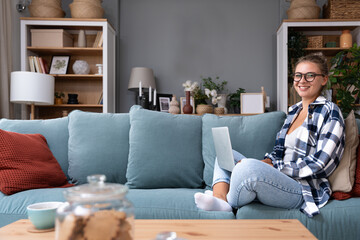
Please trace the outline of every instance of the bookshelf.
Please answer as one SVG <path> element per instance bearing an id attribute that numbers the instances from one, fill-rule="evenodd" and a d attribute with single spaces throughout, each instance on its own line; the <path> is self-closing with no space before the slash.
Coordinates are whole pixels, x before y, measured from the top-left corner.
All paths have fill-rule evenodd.
<path id="1" fill-rule="evenodd" d="M 106 19 L 83 19 L 61 18 L 21 18 L 21 71 L 30 71 L 29 56 L 42 57 L 50 68 L 52 56 L 71 56 L 66 74 L 52 74 L 55 78 L 55 92 L 62 92 L 66 94 L 62 104 L 40 106 L 36 106 L 36 118 L 41 119 L 57 118 L 69 113 L 73 110 L 77 109 L 85 111 L 100 112 L 106 113 L 111 112 L 115 112 L 115 32 L 112 26 L 108 23 Z M 32 46 L 31 29 L 61 29 L 70 34 L 73 40 L 73 45 L 64 47 L 58 46 L 54 47 L 38 46 Z M 75 74 L 72 69 L 72 66 L 76 60 L 85 60 L 90 66 L 90 74 Z M 86 47 L 77 47 L 77 41 L 80 30 L 85 30 L 86 36 Z M 73 93 L 78 94 L 78 98 L 79 104 L 67 104 L 67 93 Z M 98 70 L 95 64 L 103 64 L 103 74 L 97 75 Z M 93 44 L 100 39 L 96 38 L 101 35 L 101 42 L 97 44 Z M 102 104 L 99 103 L 102 97 Z"/>
<path id="2" fill-rule="evenodd" d="M 288 38 L 289 30 L 300 31 L 306 36 L 313 36 L 317 35 L 322 36 L 330 35 L 339 36 L 341 35 L 341 31 L 346 29 L 350 30 L 353 36 L 353 42 L 360 38 L 360 20 L 356 19 L 306 19 L 302 20 L 284 20 L 277 31 L 277 110 L 287 112 L 289 105 L 293 104 L 289 96 L 291 95 L 289 92 L 290 85 L 288 81 Z M 305 48 L 306 53 L 317 52 L 322 52 L 328 59 L 328 61 L 339 52 L 345 49 L 340 47 L 330 48 L 322 47 L 320 48 Z"/>

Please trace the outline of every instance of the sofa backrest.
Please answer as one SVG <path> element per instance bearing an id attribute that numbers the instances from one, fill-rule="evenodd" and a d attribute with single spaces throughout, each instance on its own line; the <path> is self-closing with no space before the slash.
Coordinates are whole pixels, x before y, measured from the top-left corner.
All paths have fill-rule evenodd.
<path id="1" fill-rule="evenodd" d="M 0 129 L 13 132 L 28 134 L 32 134 L 37 133 L 42 134 L 46 138 L 49 148 L 59 163 L 64 173 L 68 178 L 68 140 L 69 136 L 68 127 L 68 116 L 63 118 L 54 119 L 46 120 L 18 120 L 0 119 Z"/>

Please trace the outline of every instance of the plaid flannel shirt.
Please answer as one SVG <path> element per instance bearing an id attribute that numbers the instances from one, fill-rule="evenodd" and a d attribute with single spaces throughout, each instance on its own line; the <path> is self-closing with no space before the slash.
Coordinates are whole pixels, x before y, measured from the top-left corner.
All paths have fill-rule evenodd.
<path id="1" fill-rule="evenodd" d="M 337 105 L 320 96 L 314 102 L 309 105 L 308 114 L 303 125 L 300 125 L 302 133 L 306 132 L 309 134 L 300 134 L 296 140 L 294 153 L 290 163 L 284 163 L 283 159 L 285 150 L 284 144 L 286 135 L 292 123 L 300 112 L 302 108 L 302 101 L 289 108 L 289 114 L 276 138 L 276 142 L 273 150 L 270 154 L 266 154 L 265 158 L 270 158 L 275 168 L 296 180 L 301 184 L 304 203 L 301 207 L 301 211 L 311 217 L 319 214 L 319 209 L 325 205 L 331 196 L 332 191 L 327 178 L 328 178 L 338 165 L 343 154 L 345 142 L 345 126 L 343 117 L 340 110 Z"/>

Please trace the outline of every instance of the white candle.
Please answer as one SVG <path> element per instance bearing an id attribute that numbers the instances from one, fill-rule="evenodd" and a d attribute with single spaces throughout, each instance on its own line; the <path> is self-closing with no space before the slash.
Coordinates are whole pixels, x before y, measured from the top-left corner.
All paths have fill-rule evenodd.
<path id="1" fill-rule="evenodd" d="M 154 105 L 156 105 L 156 88 L 154 91 Z"/>
<path id="2" fill-rule="evenodd" d="M 149 102 L 153 101 L 152 100 L 152 88 L 150 85 L 149 90 Z"/>
<path id="3" fill-rule="evenodd" d="M 139 97 L 143 96 L 142 95 L 142 84 L 140 80 L 139 85 Z"/>

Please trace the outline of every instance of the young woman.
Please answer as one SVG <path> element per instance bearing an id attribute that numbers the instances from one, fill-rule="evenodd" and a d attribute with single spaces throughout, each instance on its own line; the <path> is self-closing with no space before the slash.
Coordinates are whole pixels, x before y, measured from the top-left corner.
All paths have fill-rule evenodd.
<path id="1" fill-rule="evenodd" d="M 237 164 L 231 173 L 220 168 L 215 159 L 213 186 L 213 192 L 195 193 L 195 202 L 199 209 L 211 211 L 231 211 L 252 202 L 256 199 L 265 205 L 290 209 L 298 208 L 310 217 L 319 214 L 319 208 L 323 207 L 329 199 L 332 192 L 327 178 L 335 169 L 338 165 L 343 153 L 345 141 L 344 121 L 340 109 L 332 102 L 326 100 L 321 94 L 328 81 L 328 69 L 325 57 L 321 54 L 311 54 L 301 58 L 297 63 L 295 72 L 293 76 L 294 86 L 302 101 L 289 108 L 289 113 L 285 122 L 277 136 L 273 152 L 266 154 L 265 159 L 261 161 L 247 158 L 234 150 L 234 160 Z"/>

